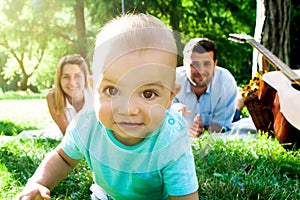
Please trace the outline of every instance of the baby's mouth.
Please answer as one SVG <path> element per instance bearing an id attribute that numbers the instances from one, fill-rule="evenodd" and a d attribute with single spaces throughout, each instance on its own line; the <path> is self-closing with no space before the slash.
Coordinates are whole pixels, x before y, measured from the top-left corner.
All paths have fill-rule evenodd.
<path id="1" fill-rule="evenodd" d="M 120 127 L 128 129 L 132 129 L 139 128 L 143 126 L 143 123 L 126 122 L 117 122 L 116 124 Z"/>

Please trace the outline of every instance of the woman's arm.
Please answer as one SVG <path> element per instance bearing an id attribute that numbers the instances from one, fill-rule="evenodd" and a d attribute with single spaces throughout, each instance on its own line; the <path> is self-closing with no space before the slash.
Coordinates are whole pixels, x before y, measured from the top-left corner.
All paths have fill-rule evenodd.
<path id="1" fill-rule="evenodd" d="M 50 89 L 46 97 L 47 102 L 50 114 L 55 123 L 57 124 L 63 135 L 65 135 L 66 130 L 69 123 L 65 115 L 65 113 L 56 113 L 54 105 L 55 98 L 54 97 L 54 90 L 52 89 L 51 91 Z"/>
<path id="2" fill-rule="evenodd" d="M 59 182 L 63 180 L 71 171 L 75 167 L 79 160 L 75 160 L 66 155 L 63 150 L 58 146 L 54 151 L 50 152 L 44 159 L 39 166 L 32 177 L 28 181 L 23 191 L 15 198 L 20 200 L 24 198 L 25 199 L 50 199 L 50 190 L 59 184 Z"/>

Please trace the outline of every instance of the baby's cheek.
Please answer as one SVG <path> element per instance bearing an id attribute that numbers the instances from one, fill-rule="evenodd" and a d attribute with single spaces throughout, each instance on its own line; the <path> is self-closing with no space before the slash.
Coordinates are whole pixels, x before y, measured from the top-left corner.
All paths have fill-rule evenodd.
<path id="1" fill-rule="evenodd" d="M 165 115 L 166 109 L 162 106 L 157 104 L 152 106 L 150 107 L 152 108 L 150 108 L 148 113 L 150 121 L 150 123 L 149 123 L 151 127 L 155 129 L 157 127 L 163 122 Z"/>
<path id="2" fill-rule="evenodd" d="M 113 118 L 111 110 L 111 108 L 110 104 L 107 104 L 103 103 L 101 104 L 100 104 L 97 111 L 96 111 L 98 114 L 98 120 L 105 126 L 109 128 L 111 126 L 111 122 Z"/>

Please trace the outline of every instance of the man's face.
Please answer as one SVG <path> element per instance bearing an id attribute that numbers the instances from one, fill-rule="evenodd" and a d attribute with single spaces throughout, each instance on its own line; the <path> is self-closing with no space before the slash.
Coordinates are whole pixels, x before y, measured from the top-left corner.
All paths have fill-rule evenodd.
<path id="1" fill-rule="evenodd" d="M 196 87 L 206 87 L 210 82 L 212 78 L 215 67 L 218 61 L 214 62 L 213 58 L 214 58 L 214 51 L 210 51 L 206 53 L 201 53 L 193 52 L 191 55 L 191 61 L 190 65 L 187 69 L 187 71 L 188 77 L 192 85 Z"/>

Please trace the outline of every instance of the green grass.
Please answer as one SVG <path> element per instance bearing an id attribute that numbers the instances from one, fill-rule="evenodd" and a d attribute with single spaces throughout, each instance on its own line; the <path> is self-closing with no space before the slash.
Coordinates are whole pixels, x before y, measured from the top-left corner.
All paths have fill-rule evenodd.
<path id="1" fill-rule="evenodd" d="M 41 93 L 34 93 L 29 90 L 25 91 L 20 91 L 14 92 L 16 91 L 10 91 L 3 93 L 1 89 L 0 91 L 0 100 L 17 100 L 34 99 L 44 99 L 47 93 L 47 90 L 41 91 Z"/>
<path id="2" fill-rule="evenodd" d="M 5 200 L 13 199 L 14 196 L 20 192 L 39 164 L 46 154 L 48 152 L 54 148 L 58 143 L 60 142 L 48 139 L 41 140 L 31 139 L 23 139 L 19 140 L 15 140 L 8 142 L 0 142 L 0 199 L 7 199 Z M 82 161 L 71 173 L 67 178 L 58 185 L 55 189 L 51 191 L 51 199 L 90 199 L 89 194 L 89 188 L 93 182 L 91 173 L 84 161 Z"/>
<path id="3" fill-rule="evenodd" d="M 19 134 L 22 130 L 37 130 L 46 128 L 54 123 L 49 113 L 47 105 L 45 98 L 46 94 L 46 90 L 40 93 L 33 93 L 29 91 L 24 91 L 14 92 L 12 91 L 4 93 L 3 94 L 0 89 L 0 135 L 6 135 L 10 136 Z"/>
<path id="4" fill-rule="evenodd" d="M 215 140 L 209 137 L 200 138 L 194 141 L 192 146 L 195 157 L 196 169 L 199 182 L 199 195 L 200 199 L 265 199 L 288 199 L 295 200 L 300 199 L 300 151 L 294 150 L 287 151 L 275 140 L 264 135 L 255 140 L 244 141 L 242 140 L 231 141 Z M 58 141 L 47 139 L 29 139 L 13 140 L 9 142 L 1 142 L 0 138 L 0 199 L 12 199 L 17 193 L 21 191 L 27 180 L 34 172 L 36 168 L 46 154 L 58 144 Z M 0 123 L 2 120 L 2 125 L 6 123 L 7 129 L 17 129 L 16 132 L 20 132 L 27 127 L 34 127 L 40 129 L 47 127 L 49 123 L 53 123 L 49 114 L 45 99 L 9 100 L 5 99 L 0 101 Z M 89 188 L 92 183 L 92 179 L 91 172 L 88 168 L 85 162 L 81 162 L 79 166 L 60 184 L 51 192 L 52 199 L 90 199 L 89 194 Z M 2 130 L 1 123 L 0 124 L 0 131 Z"/>
<path id="5" fill-rule="evenodd" d="M 247 141 L 238 140 L 225 142 L 221 140 L 214 140 L 209 137 L 197 140 L 193 142 L 193 150 L 195 157 L 197 175 L 199 180 L 199 195 L 200 199 L 272 199 L 300 199 L 299 181 L 300 179 L 300 151 L 287 151 L 277 142 L 264 136 L 260 136 L 257 140 Z M 22 140 L 0 143 L 0 156 L 1 160 L 0 165 L 0 199 L 12 199 L 17 193 L 21 191 L 27 180 L 34 172 L 36 168 L 47 152 L 54 148 L 59 142 L 48 139 L 46 140 Z M 91 173 L 85 162 L 81 162 L 71 174 L 51 192 L 52 199 L 89 199 L 89 188 L 92 183 L 92 178 Z"/>
<path id="6" fill-rule="evenodd" d="M 210 138 L 200 139 L 194 142 L 193 146 L 193 150 L 195 157 L 196 165 L 196 169 L 200 185 L 199 192 L 201 199 L 277 199 L 300 199 L 300 151 L 287 151 L 276 141 L 264 135 L 255 140 L 243 141 L 242 140 L 232 141 L 214 140 Z"/>
<path id="7" fill-rule="evenodd" d="M 0 100 L 0 135 L 15 135 L 19 133 L 23 130 L 35 130 L 44 129 L 54 123 L 49 113 L 46 101 L 45 99 L 27 99 L 23 100 Z"/>

